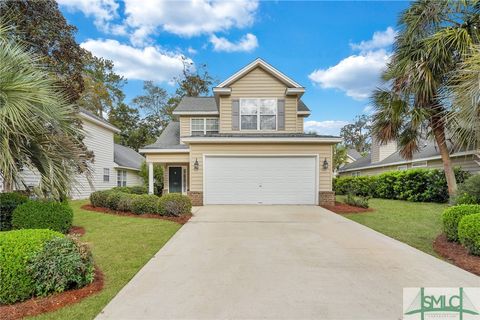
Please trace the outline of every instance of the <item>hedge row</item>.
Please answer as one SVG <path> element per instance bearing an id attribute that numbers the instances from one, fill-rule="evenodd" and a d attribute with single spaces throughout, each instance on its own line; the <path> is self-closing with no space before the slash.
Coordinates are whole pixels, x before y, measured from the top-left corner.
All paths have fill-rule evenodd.
<path id="1" fill-rule="evenodd" d="M 108 208 L 112 210 L 131 212 L 137 214 L 155 214 L 173 216 L 179 216 L 185 214 L 190 214 L 192 205 L 190 198 L 184 195 L 175 193 L 163 195 L 164 196 L 159 197 L 155 195 L 148 195 L 144 194 L 140 195 L 120 192 L 113 189 L 111 190 L 93 192 L 90 196 L 90 202 L 95 207 L 101 207 Z"/>
<path id="2" fill-rule="evenodd" d="M 470 205 L 462 204 L 464 205 L 459 205 L 448 208 L 443 212 L 442 218 L 444 233 L 446 234 L 448 241 L 461 242 L 466 247 L 471 254 L 480 255 L 480 205 Z"/>
<path id="3" fill-rule="evenodd" d="M 124 186 L 126 187 L 115 187 L 110 190 L 115 191 L 122 192 L 132 194 L 147 194 L 148 192 L 148 188 L 145 186 L 134 186 L 128 187 Z"/>
<path id="4" fill-rule="evenodd" d="M 14 229 L 48 229 L 66 234 L 72 226 L 73 216 L 73 211 L 67 202 L 60 202 L 41 200 L 37 201 L 29 201 L 17 207 L 14 211 L 12 217 L 12 225 Z"/>
<path id="5" fill-rule="evenodd" d="M 12 219 L 12 214 L 16 207 L 28 201 L 28 197 L 19 193 L 13 192 L 7 193 L 0 193 L 0 231 L 7 231 L 12 229 L 11 221 Z"/>
<path id="6" fill-rule="evenodd" d="M 76 240 L 54 231 L 43 229 L 25 229 L 4 232 L 0 232 L 0 272 L 2 280 L 0 284 L 0 304 L 9 304 L 24 300 L 34 296 L 43 296 L 53 293 L 81 287 L 93 281 L 94 273 L 93 259 L 87 247 Z"/>
<path id="7" fill-rule="evenodd" d="M 379 198 L 404 200 L 418 202 L 446 202 L 449 200 L 446 179 L 443 171 L 438 169 L 420 169 L 387 172 L 376 176 L 338 177 L 334 180 L 334 189 L 337 194 L 350 194 Z M 459 169 L 455 169 L 456 178 L 458 183 L 461 183 L 471 175 L 467 172 Z"/>

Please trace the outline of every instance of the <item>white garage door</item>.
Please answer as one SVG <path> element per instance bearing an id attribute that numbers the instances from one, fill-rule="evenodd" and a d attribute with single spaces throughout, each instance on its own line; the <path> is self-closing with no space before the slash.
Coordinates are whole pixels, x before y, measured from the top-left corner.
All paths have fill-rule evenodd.
<path id="1" fill-rule="evenodd" d="M 316 204 L 316 157 L 310 156 L 293 157 L 289 156 L 262 157 L 242 156 L 205 156 L 205 168 L 204 182 L 205 204 Z"/>

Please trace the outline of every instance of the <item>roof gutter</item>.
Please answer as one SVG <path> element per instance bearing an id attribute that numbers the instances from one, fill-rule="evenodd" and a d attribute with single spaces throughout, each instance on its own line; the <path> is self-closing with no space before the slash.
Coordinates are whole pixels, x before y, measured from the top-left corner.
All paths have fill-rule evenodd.
<path id="1" fill-rule="evenodd" d="M 182 137 L 182 141 L 186 143 L 253 143 L 265 142 L 274 143 L 331 143 L 333 144 L 342 142 L 342 138 L 330 137 L 304 137 L 306 138 L 298 137 Z"/>
<path id="2" fill-rule="evenodd" d="M 113 168 L 120 169 L 129 170 L 136 171 L 140 171 L 140 169 L 131 167 L 117 165 L 117 166 Z"/>
<path id="3" fill-rule="evenodd" d="M 219 112 L 217 111 L 173 111 L 172 115 L 219 115 Z"/>
<path id="4" fill-rule="evenodd" d="M 191 151 L 188 149 L 168 149 L 154 148 L 150 149 L 146 148 L 148 149 L 139 149 L 139 153 L 146 153 L 144 154 L 151 153 L 188 153 Z"/>

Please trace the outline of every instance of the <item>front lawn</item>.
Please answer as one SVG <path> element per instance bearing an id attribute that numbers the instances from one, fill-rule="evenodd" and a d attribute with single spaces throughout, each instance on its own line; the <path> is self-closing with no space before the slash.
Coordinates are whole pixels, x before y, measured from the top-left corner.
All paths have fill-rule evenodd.
<path id="1" fill-rule="evenodd" d="M 73 225 L 82 226 L 86 229 L 86 233 L 81 240 L 89 244 L 92 250 L 96 264 L 101 268 L 105 276 L 105 282 L 104 289 L 99 293 L 86 298 L 79 303 L 67 306 L 54 312 L 45 314 L 35 317 L 35 319 L 93 319 L 103 308 L 138 271 L 172 236 L 182 225 L 170 221 L 119 216 L 87 211 L 80 209 L 82 205 L 88 203 L 88 200 L 72 201 L 71 205 L 74 210 L 74 218 Z"/>
<path id="2" fill-rule="evenodd" d="M 434 251 L 432 245 L 433 241 L 442 231 L 441 214 L 448 204 L 410 202 L 397 200 L 375 199 L 369 199 L 370 206 L 375 211 L 356 214 L 344 214 L 345 217 L 369 227 L 375 230 L 434 256 L 438 256 Z M 343 197 L 338 195 L 337 200 L 342 201 Z"/>

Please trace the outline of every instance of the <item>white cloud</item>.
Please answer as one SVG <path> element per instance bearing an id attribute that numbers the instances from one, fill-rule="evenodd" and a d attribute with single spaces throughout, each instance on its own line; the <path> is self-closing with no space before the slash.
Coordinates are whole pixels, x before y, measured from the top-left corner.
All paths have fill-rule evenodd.
<path id="1" fill-rule="evenodd" d="M 113 61 L 117 72 L 129 79 L 148 80 L 163 82 L 171 82 L 173 78 L 181 74 L 183 68 L 182 57 L 180 54 L 164 51 L 156 47 L 150 46 L 141 49 L 122 44 L 115 40 L 107 39 L 106 40 L 100 39 L 96 40 L 90 39 L 80 45 L 87 50 L 91 51 L 94 55 L 108 59 Z"/>
<path id="2" fill-rule="evenodd" d="M 210 36 L 210 41 L 213 45 L 214 51 L 237 52 L 250 52 L 254 50 L 254 49 L 258 47 L 258 41 L 255 35 L 249 33 L 244 36 L 236 43 L 230 41 L 224 37 L 218 37 L 214 35 Z"/>
<path id="3" fill-rule="evenodd" d="M 327 89 L 334 88 L 344 91 L 346 95 L 358 100 L 362 100 L 368 98 L 373 90 L 381 84 L 380 76 L 390 58 L 390 54 L 383 50 L 369 52 L 363 55 L 352 55 L 340 61 L 337 65 L 324 69 L 318 69 L 312 72 L 309 77 L 314 83 L 318 84 L 323 88 Z"/>
<path id="4" fill-rule="evenodd" d="M 339 135 L 340 131 L 341 128 L 350 123 L 347 121 L 335 120 L 317 121 L 311 120 L 313 121 L 306 121 L 304 124 L 304 130 L 305 132 L 309 132 L 313 131 L 317 133 L 317 134 L 330 135 Z"/>
<path id="5" fill-rule="evenodd" d="M 370 105 L 366 105 L 363 110 L 363 114 L 364 113 L 368 115 L 370 115 L 374 113 L 374 106 Z"/>
<path id="6" fill-rule="evenodd" d="M 93 17 L 95 22 L 96 27 L 100 29 L 105 32 L 112 32 L 117 34 L 121 34 L 122 30 L 120 26 L 111 27 L 108 22 L 118 17 L 117 11 L 120 5 L 114 0 L 57 0 L 57 2 L 68 10 L 75 11 L 80 11 L 84 13 L 86 17 Z"/>
<path id="7" fill-rule="evenodd" d="M 194 55 L 198 53 L 199 52 L 195 49 L 191 47 L 188 47 L 187 50 L 188 53 L 192 55 Z"/>
<path id="8" fill-rule="evenodd" d="M 378 31 L 374 33 L 372 39 L 366 41 L 362 41 L 358 44 L 352 43 L 350 45 L 352 49 L 357 50 L 364 52 L 388 47 L 394 43 L 397 33 L 392 27 L 388 27 L 385 31 Z"/>

